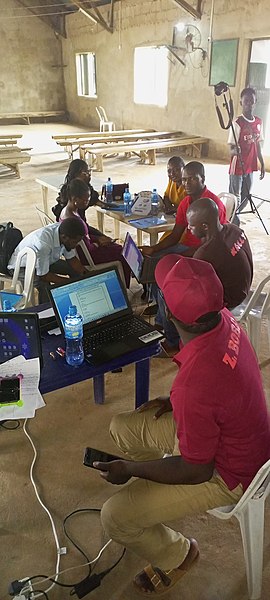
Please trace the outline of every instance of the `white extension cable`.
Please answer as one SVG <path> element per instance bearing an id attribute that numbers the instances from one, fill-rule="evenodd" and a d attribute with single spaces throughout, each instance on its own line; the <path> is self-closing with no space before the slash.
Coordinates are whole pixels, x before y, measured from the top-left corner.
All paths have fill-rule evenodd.
<path id="1" fill-rule="evenodd" d="M 31 581 L 31 587 L 26 585 L 19 594 L 18 597 L 24 599 L 26 592 L 32 592 L 31 599 L 42 597 L 43 593 L 36 593 L 34 596 L 32 590 L 35 586 L 40 586 L 40 584 L 50 580 L 51 579 L 58 581 L 59 575 L 89 565 L 95 565 L 105 550 L 112 541 L 111 539 L 102 547 L 98 554 L 93 560 L 81 565 L 77 565 L 73 567 L 70 567 L 64 570 L 60 571 L 60 563 L 61 555 L 66 553 L 66 548 L 60 547 L 58 536 L 53 518 L 50 512 L 41 499 L 35 482 L 33 476 L 33 470 L 37 456 L 37 451 L 33 441 L 26 429 L 27 419 L 24 420 L 23 430 L 31 445 L 34 453 L 34 456 L 30 468 L 30 479 L 32 484 L 38 501 L 49 517 L 51 524 L 57 552 L 56 569 L 54 574 L 35 583 Z M 56 584 L 53 582 L 45 592 L 47 594 Z"/>

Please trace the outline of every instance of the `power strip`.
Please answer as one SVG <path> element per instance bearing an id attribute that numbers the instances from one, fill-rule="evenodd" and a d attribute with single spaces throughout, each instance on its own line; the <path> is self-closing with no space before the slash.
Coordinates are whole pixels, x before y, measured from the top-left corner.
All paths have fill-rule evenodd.
<path id="1" fill-rule="evenodd" d="M 31 581 L 27 577 L 20 580 L 18 580 L 18 584 L 22 584 L 21 585 L 21 590 L 24 588 L 28 588 L 27 590 L 20 594 L 20 593 L 13 596 L 13 600 L 31 600 L 32 596 L 33 593 L 34 595 L 34 592 Z M 20 588 L 16 588 L 19 589 L 20 589 Z"/>

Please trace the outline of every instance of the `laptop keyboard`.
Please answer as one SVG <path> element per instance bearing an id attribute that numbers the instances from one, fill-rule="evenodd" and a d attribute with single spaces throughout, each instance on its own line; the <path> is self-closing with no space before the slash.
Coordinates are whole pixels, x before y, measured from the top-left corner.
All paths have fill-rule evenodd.
<path id="1" fill-rule="evenodd" d="M 88 331 L 84 339 L 84 349 L 86 354 L 98 349 L 100 347 L 106 345 L 110 343 L 119 341 L 124 339 L 129 336 L 134 335 L 138 336 L 142 335 L 146 332 L 149 332 L 149 325 L 133 318 L 132 319 L 109 326 L 104 329 L 100 331 L 91 333 Z"/>

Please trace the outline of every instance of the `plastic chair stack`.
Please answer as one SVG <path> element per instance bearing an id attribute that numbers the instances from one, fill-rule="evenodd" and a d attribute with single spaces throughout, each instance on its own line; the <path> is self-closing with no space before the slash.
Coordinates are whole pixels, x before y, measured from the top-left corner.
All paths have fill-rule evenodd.
<path id="1" fill-rule="evenodd" d="M 248 591 L 250 600 L 258 600 L 261 596 L 263 561 L 264 529 L 264 511 L 265 501 L 270 492 L 270 460 L 268 460 L 260 469 L 239 501 L 236 505 L 219 507 L 206 512 L 220 519 L 227 520 L 234 516 L 238 519 L 240 526 L 245 560 Z"/>

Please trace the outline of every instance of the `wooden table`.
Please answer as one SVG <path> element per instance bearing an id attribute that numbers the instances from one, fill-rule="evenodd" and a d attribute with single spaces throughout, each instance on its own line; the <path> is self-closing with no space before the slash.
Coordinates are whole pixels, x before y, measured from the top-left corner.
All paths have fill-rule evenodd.
<path id="1" fill-rule="evenodd" d="M 63 175 L 49 175 L 51 176 L 46 176 L 41 179 L 37 178 L 35 181 L 41 186 L 42 194 L 43 208 L 45 213 L 48 214 L 48 191 L 49 189 L 55 191 L 56 193 L 60 190 L 59 189 L 63 183 Z"/>
<path id="2" fill-rule="evenodd" d="M 106 216 L 111 217 L 114 221 L 114 238 L 119 239 L 120 237 L 120 222 L 124 223 L 134 229 L 134 226 L 128 220 L 139 218 L 142 216 L 134 214 L 126 218 L 122 212 L 109 210 L 103 208 L 100 206 L 96 205 L 91 208 L 96 208 L 98 228 L 102 233 L 104 230 L 104 217 Z M 34 180 L 41 186 L 42 192 L 43 209 L 45 213 L 48 214 L 48 189 L 52 190 L 57 193 L 63 182 L 63 175 L 51 175 Z M 138 245 L 142 245 L 142 233 L 144 232 L 149 234 L 150 238 L 150 245 L 157 243 L 159 233 L 172 230 L 175 223 L 174 217 L 170 216 L 166 216 L 167 223 L 154 227 L 146 228 L 142 230 L 136 228 L 137 234 L 137 241 Z"/>
<path id="3" fill-rule="evenodd" d="M 130 220 L 134 219 L 138 219 L 142 218 L 141 215 L 133 214 L 127 217 L 120 211 L 107 210 L 100 206 L 96 205 L 92 208 L 95 208 L 97 212 L 98 229 L 103 232 L 104 230 L 104 217 L 107 216 L 111 217 L 114 221 L 114 238 L 120 239 L 120 222 L 124 223 L 137 231 L 137 242 L 138 246 L 141 246 L 143 242 L 143 238 L 142 236 L 143 232 L 149 234 L 150 238 L 150 246 L 155 245 L 158 241 L 158 234 L 166 231 L 170 231 L 173 229 L 175 222 L 175 217 L 166 215 L 166 223 L 156 226 L 140 229 L 133 226 Z"/>

